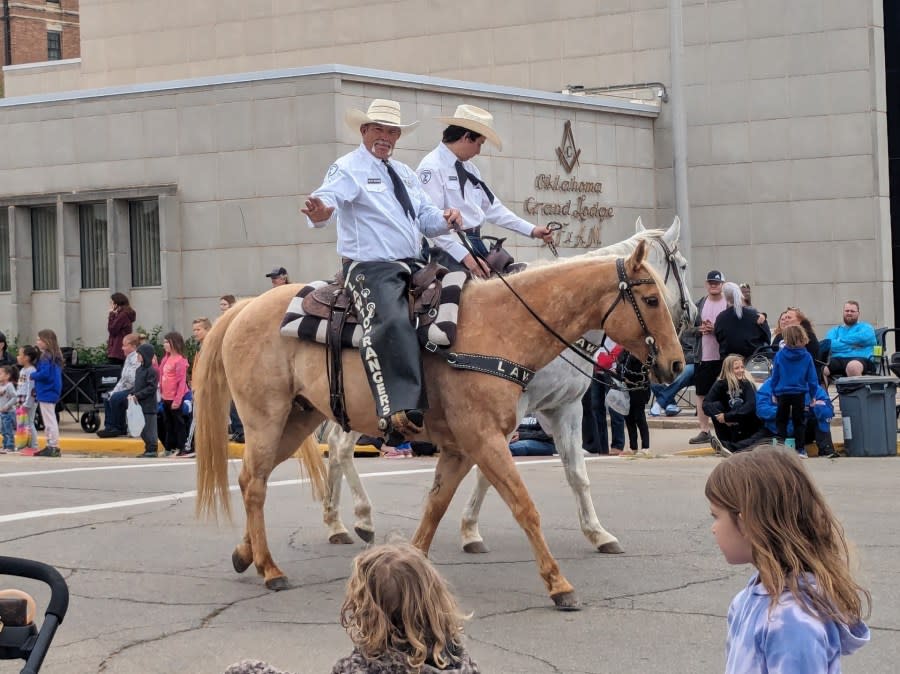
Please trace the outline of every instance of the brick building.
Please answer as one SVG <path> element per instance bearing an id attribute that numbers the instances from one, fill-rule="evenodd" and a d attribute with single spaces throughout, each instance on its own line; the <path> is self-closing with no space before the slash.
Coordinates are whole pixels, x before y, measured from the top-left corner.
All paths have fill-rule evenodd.
<path id="1" fill-rule="evenodd" d="M 4 66 L 77 58 L 80 53 L 79 0 L 0 0 L 0 58 Z M 0 72 L 0 86 L 2 86 L 2 72 Z"/>

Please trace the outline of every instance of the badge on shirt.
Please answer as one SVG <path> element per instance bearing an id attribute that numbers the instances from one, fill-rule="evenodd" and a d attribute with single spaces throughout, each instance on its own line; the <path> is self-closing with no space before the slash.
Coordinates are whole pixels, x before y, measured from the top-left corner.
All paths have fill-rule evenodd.
<path id="1" fill-rule="evenodd" d="M 458 182 L 458 176 L 454 175 L 449 175 L 448 177 L 448 181 L 454 182 L 452 181 Z"/>
<path id="2" fill-rule="evenodd" d="M 376 177 L 368 178 L 366 187 L 367 191 L 372 192 L 381 192 L 385 191 L 385 187 L 380 178 Z"/>
<path id="3" fill-rule="evenodd" d="M 428 169 L 422 170 L 419 175 L 420 180 L 423 184 L 427 184 L 431 180 L 432 176 L 432 171 Z"/>
<path id="4" fill-rule="evenodd" d="M 331 165 L 327 172 L 326 177 L 327 178 L 329 178 L 333 176 L 338 170 L 338 166 L 336 163 Z"/>
<path id="5" fill-rule="evenodd" d="M 379 178 L 368 178 L 366 182 L 370 185 L 381 184 L 381 179 Z"/>

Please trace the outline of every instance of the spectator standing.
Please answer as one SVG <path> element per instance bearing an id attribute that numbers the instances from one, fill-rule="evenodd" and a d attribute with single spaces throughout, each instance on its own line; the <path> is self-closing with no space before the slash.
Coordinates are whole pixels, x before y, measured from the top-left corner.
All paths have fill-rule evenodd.
<path id="1" fill-rule="evenodd" d="M 17 363 L 16 359 L 13 355 L 9 353 L 6 334 L 0 331 L 0 367 L 5 366 L 15 366 Z"/>
<path id="2" fill-rule="evenodd" d="M 236 299 L 234 295 L 227 294 L 220 297 L 219 300 L 219 306 L 222 313 L 226 312 L 229 309 L 236 303 Z"/>
<path id="3" fill-rule="evenodd" d="M 723 285 L 723 292 L 727 305 L 726 309 L 719 314 L 714 322 L 714 333 L 719 346 L 719 354 L 722 359 L 731 354 L 741 355 L 744 359 L 748 359 L 759 349 L 769 346 L 770 336 L 760 323 L 758 313 L 754 308 L 743 306 L 743 300 L 740 288 L 737 284 L 728 282 Z"/>
<path id="4" fill-rule="evenodd" d="M 32 456 L 38 451 L 37 442 L 37 434 L 34 424 L 35 413 L 38 405 L 35 393 L 34 384 L 32 377 L 35 371 L 35 365 L 40 357 L 40 350 L 36 347 L 29 344 L 19 348 L 18 357 L 18 363 L 20 367 L 17 389 L 17 405 L 25 409 L 28 419 L 27 423 L 29 435 L 28 443 L 21 451 L 22 456 Z"/>
<path id="5" fill-rule="evenodd" d="M 643 363 L 627 351 L 623 351 L 619 358 L 620 372 L 625 383 L 629 388 L 628 392 L 629 400 L 629 410 L 624 419 L 628 435 L 629 449 L 623 449 L 619 454 L 626 455 L 634 455 L 638 450 L 638 433 L 641 441 L 640 453 L 648 453 L 650 445 L 650 439 L 649 428 L 646 417 L 646 406 L 649 402 L 650 392 L 647 380 L 643 371 Z"/>
<path id="6" fill-rule="evenodd" d="M 871 609 L 871 595 L 852 578 L 848 548 L 842 527 L 797 458 L 779 448 L 763 447 L 718 464 L 709 476 L 704 490 L 713 519 L 712 532 L 728 564 L 751 564 L 757 569 L 744 589 L 735 596 L 728 611 L 725 674 L 809 674 L 840 673 L 840 656 L 851 654 L 869 642 L 870 631 L 862 621 L 865 607 Z"/>
<path id="7" fill-rule="evenodd" d="M 139 366 L 134 379 L 134 386 L 130 393 L 130 397 L 140 405 L 144 416 L 144 427 L 141 433 L 141 437 L 144 443 L 144 452 L 137 458 L 156 458 L 158 454 L 157 394 L 159 387 L 159 379 L 157 371 L 153 366 L 155 355 L 153 347 L 146 343 L 138 346 L 136 354 L 139 361 Z"/>
<path id="8" fill-rule="evenodd" d="M 108 334 L 107 355 L 109 363 L 124 364 L 126 356 L 122 346 L 125 336 L 132 332 L 134 322 L 136 318 L 136 313 L 130 305 L 128 297 L 122 293 L 116 292 L 111 295 L 110 311 L 108 317 Z"/>
<path id="9" fill-rule="evenodd" d="M 161 372 L 159 382 L 165 421 L 165 448 L 167 456 L 173 454 L 180 456 L 186 453 L 185 446 L 187 428 L 181 406 L 188 391 L 187 380 L 188 361 L 184 356 L 184 340 L 181 334 L 173 331 L 165 334 L 163 345 L 165 355 L 160 365 Z"/>
<path id="10" fill-rule="evenodd" d="M 806 417 L 806 432 L 803 441 L 804 447 L 813 441 L 817 445 L 819 456 L 835 459 L 838 455 L 833 443 L 830 423 L 834 416 L 834 410 L 832 402 L 825 388 L 819 384 L 814 398 L 805 400 L 807 408 Z M 776 435 L 777 429 L 775 422 L 777 407 L 773 399 L 772 390 L 772 381 L 770 377 L 757 389 L 756 402 L 756 414 L 764 422 L 765 437 L 772 437 Z M 787 433 L 796 437 L 789 419 Z"/>
<path id="11" fill-rule="evenodd" d="M 745 307 L 749 307 L 753 308 L 751 286 L 747 283 L 741 283 L 739 286 L 742 298 L 742 305 Z M 767 321 L 767 313 L 757 310 L 757 321 L 765 334 L 767 343 L 771 341 L 771 329 Z"/>
<path id="12" fill-rule="evenodd" d="M 137 354 L 137 348 L 140 343 L 140 336 L 136 333 L 129 333 L 123 340 L 122 346 L 125 359 L 119 380 L 104 402 L 104 428 L 97 431 L 98 437 L 105 438 L 119 437 L 126 434 L 126 414 L 128 397 L 134 386 L 135 375 L 139 366 L 139 358 Z"/>
<path id="13" fill-rule="evenodd" d="M 724 359 L 720 375 L 704 399 L 704 411 L 711 420 L 716 434 L 710 441 L 717 453 L 726 457 L 750 447 L 768 436 L 761 421 L 756 415 L 756 386 L 745 370 L 745 361 L 740 355 L 732 354 Z"/>
<path id="14" fill-rule="evenodd" d="M 36 344 L 40 352 L 35 372 L 31 375 L 35 386 L 35 393 L 41 412 L 46 434 L 46 446 L 34 455 L 43 457 L 59 457 L 61 453 L 59 446 L 59 429 L 56 414 L 56 406 L 60 399 L 62 390 L 62 376 L 63 358 L 55 332 L 49 329 L 45 329 L 38 332 L 38 336 Z"/>
<path id="15" fill-rule="evenodd" d="M 594 375 L 588 390 L 582 398 L 582 431 L 583 449 L 592 454 L 608 455 L 610 451 L 609 431 L 612 426 L 614 439 L 620 439 L 620 451 L 624 446 L 624 418 L 610 409 L 610 424 L 607 423 L 607 409 L 605 399 L 608 388 L 613 382 L 609 372 L 614 369 L 616 359 L 621 352 L 622 348 L 605 335 L 595 355 Z"/>
<path id="16" fill-rule="evenodd" d="M 824 369 L 825 376 L 857 376 L 874 373 L 873 353 L 876 342 L 874 328 L 869 324 L 859 320 L 860 312 L 859 303 L 854 300 L 848 300 L 843 306 L 843 324 L 833 327 L 825 337 L 831 341 L 831 354 L 829 362 Z"/>
<path id="17" fill-rule="evenodd" d="M 1 365 L 0 370 L 0 429 L 2 429 L 2 448 L 0 454 L 15 452 L 15 444 L 14 439 L 16 423 L 15 414 L 18 400 L 16 386 L 18 379 L 17 367 L 13 365 Z"/>
<path id="18" fill-rule="evenodd" d="M 727 308 L 727 303 L 722 294 L 722 287 L 726 277 L 718 270 L 710 270 L 707 275 L 706 282 L 707 295 L 697 303 L 698 311 L 692 334 L 698 338 L 695 356 L 694 382 L 697 406 L 699 433 L 689 440 L 689 444 L 705 444 L 711 441 L 709 417 L 703 412 L 703 400 L 706 395 L 721 372 L 722 363 L 718 341 L 715 334 L 715 322 L 719 314 Z"/>
<path id="19" fill-rule="evenodd" d="M 278 287 L 290 283 L 288 273 L 284 267 L 276 267 L 270 272 L 264 275 L 271 280 L 272 287 Z"/>
<path id="20" fill-rule="evenodd" d="M 805 433 L 805 399 L 815 399 L 818 386 L 818 380 L 812 359 L 805 348 L 808 340 L 805 332 L 801 326 L 787 326 L 783 332 L 784 347 L 776 354 L 771 375 L 772 392 L 777 404 L 776 421 L 776 437 L 783 442 L 787 437 L 787 420 L 791 418 L 796 451 L 801 458 L 807 457 L 804 447 Z"/>

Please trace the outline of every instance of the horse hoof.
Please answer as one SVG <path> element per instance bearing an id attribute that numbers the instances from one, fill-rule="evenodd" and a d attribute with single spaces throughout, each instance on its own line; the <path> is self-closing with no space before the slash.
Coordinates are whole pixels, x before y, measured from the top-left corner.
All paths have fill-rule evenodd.
<path id="1" fill-rule="evenodd" d="M 597 547 L 597 552 L 604 554 L 623 554 L 624 550 L 621 546 L 618 541 L 612 541 Z"/>
<path id="2" fill-rule="evenodd" d="M 242 573 L 248 569 L 252 561 L 253 560 L 244 560 L 238 553 L 236 549 L 232 555 L 232 561 L 234 570 L 238 573 Z"/>
<path id="3" fill-rule="evenodd" d="M 467 543 L 463 546 L 463 551 L 467 553 L 474 554 L 482 554 L 490 552 L 485 544 L 481 541 L 475 541 Z"/>
<path id="4" fill-rule="evenodd" d="M 374 531 L 366 530 L 359 527 L 355 527 L 354 530 L 358 537 L 366 543 L 371 543 L 375 540 L 375 535 Z"/>
<path id="5" fill-rule="evenodd" d="M 570 591 L 551 596 L 555 604 L 556 609 L 562 611 L 577 611 L 581 610 L 576 595 L 574 591 Z"/>
<path id="6" fill-rule="evenodd" d="M 334 534 L 329 537 L 329 544 L 353 544 L 353 540 L 346 531 L 340 533 Z"/>
<path id="7" fill-rule="evenodd" d="M 283 576 L 278 576 L 266 581 L 265 584 L 267 588 L 272 591 L 281 591 L 289 589 L 290 587 L 287 577 Z"/>

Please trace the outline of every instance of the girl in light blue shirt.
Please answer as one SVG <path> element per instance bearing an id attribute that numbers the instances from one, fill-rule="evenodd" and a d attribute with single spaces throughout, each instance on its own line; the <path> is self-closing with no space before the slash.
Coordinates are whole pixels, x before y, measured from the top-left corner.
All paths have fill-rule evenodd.
<path id="1" fill-rule="evenodd" d="M 760 447 L 750 452 L 738 454 L 717 465 L 707 480 L 705 491 L 714 521 L 712 531 L 728 564 L 753 564 L 757 570 L 745 588 L 732 600 L 728 615 L 728 631 L 725 674 L 840 674 L 840 656 L 853 653 L 869 641 L 869 629 L 861 620 L 871 607 L 871 595 L 853 580 L 849 567 L 848 550 L 842 527 L 794 453 L 778 447 Z"/>

